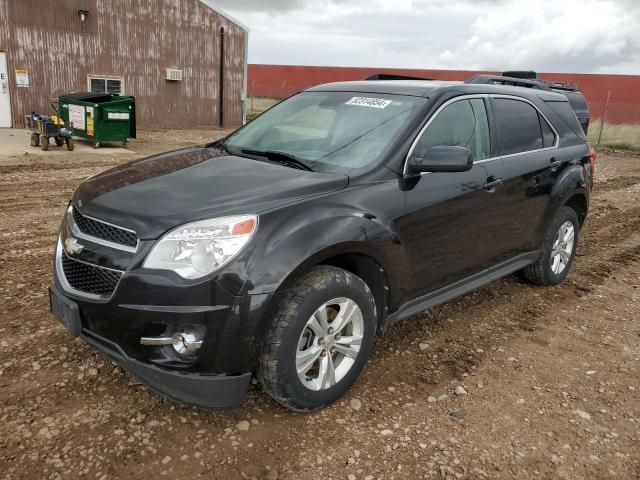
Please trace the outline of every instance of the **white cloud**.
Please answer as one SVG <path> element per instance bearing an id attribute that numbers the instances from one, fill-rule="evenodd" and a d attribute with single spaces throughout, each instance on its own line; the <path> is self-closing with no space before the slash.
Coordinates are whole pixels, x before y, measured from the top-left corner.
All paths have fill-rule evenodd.
<path id="1" fill-rule="evenodd" d="M 535 69 L 541 71 L 580 72 L 640 73 L 640 0 L 492 0 L 443 2 L 439 0 L 278 0 L 274 1 L 246 0 L 217 0 L 217 4 L 251 27 L 249 61 L 255 63 L 422 68 L 481 69 Z"/>

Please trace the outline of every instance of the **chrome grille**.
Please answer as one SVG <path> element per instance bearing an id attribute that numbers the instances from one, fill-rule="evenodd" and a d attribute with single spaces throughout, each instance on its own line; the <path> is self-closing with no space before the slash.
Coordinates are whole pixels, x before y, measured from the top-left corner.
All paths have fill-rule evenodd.
<path id="1" fill-rule="evenodd" d="M 91 218 L 83 215 L 73 206 L 71 207 L 73 220 L 80 231 L 86 235 L 114 243 L 124 245 L 133 248 L 137 247 L 137 238 L 135 233 Z"/>

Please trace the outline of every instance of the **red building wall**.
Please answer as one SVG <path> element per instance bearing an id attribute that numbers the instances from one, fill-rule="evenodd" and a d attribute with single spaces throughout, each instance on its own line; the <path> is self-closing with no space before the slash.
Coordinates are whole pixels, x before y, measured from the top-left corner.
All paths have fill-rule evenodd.
<path id="1" fill-rule="evenodd" d="M 374 68 L 304 66 L 250 64 L 248 68 L 248 89 L 250 96 L 283 97 L 317 84 L 339 81 L 358 80 L 375 73 L 389 73 L 443 80 L 465 80 L 473 75 L 481 73 L 498 74 L 499 72 L 456 70 L 431 70 Z M 593 120 L 602 116 L 609 91 L 610 93 L 610 106 L 607 116 L 607 120 L 614 123 L 640 123 L 640 75 L 576 74 L 548 73 L 540 73 L 539 78 L 578 84 L 589 103 Z"/>

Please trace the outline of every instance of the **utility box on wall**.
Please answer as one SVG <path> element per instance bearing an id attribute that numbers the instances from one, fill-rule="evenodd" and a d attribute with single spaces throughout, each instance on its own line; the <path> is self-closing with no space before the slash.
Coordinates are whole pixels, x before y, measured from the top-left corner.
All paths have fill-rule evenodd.
<path id="1" fill-rule="evenodd" d="M 166 80 L 173 81 L 182 81 L 183 77 L 183 71 L 181 70 L 176 69 L 166 68 Z"/>

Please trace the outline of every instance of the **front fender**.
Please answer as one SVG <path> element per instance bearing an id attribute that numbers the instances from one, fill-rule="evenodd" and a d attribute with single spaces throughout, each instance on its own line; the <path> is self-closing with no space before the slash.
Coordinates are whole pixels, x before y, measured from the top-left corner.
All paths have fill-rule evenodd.
<path id="1" fill-rule="evenodd" d="M 261 216 L 259 231 L 249 248 L 216 280 L 233 295 L 271 293 L 286 287 L 287 280 L 330 257 L 347 253 L 359 253 L 371 257 L 387 271 L 392 271 L 403 256 L 399 241 L 392 222 L 349 205 L 341 204 L 303 205 L 293 211 L 289 208 L 273 211 Z"/>

